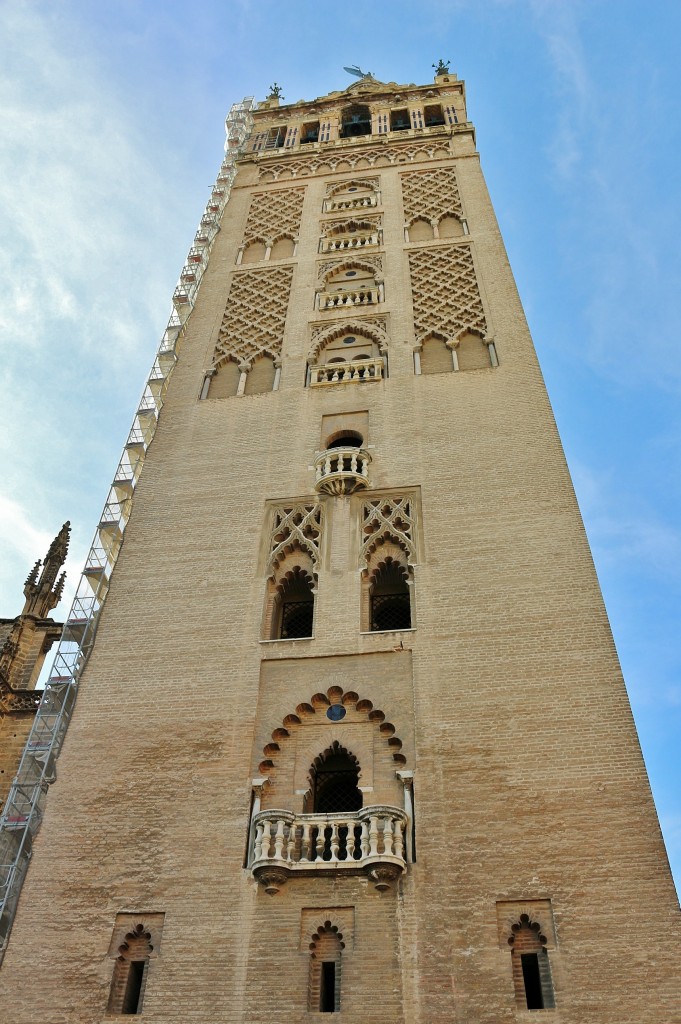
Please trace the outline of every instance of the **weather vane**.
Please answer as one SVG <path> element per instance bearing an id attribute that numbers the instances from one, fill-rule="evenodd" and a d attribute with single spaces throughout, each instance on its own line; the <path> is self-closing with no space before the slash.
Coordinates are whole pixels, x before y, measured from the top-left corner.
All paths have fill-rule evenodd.
<path id="1" fill-rule="evenodd" d="M 344 67 L 343 70 L 352 75 L 358 78 L 366 78 L 371 77 L 372 72 L 364 72 L 358 67 L 360 66 L 354 65 L 356 66 Z"/>

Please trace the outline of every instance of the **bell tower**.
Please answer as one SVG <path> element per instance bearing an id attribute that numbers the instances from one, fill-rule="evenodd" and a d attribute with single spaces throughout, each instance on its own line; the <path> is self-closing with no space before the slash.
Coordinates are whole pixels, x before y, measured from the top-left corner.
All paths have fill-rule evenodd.
<path id="1" fill-rule="evenodd" d="M 39 834 L 33 804 L 53 780 L 36 765 L 24 823 L 3 824 L 7 863 L 19 865 L 27 835 L 33 852 L 22 893 L 6 884 L 1 1010 L 17 1024 L 57 1019 L 86 1023 L 140 1013 L 151 1022 L 294 1024 L 338 1012 L 350 1024 L 442 1024 L 525 1020 L 531 1010 L 564 1024 L 672 1021 L 679 1008 L 679 910 L 640 750 L 590 553 L 542 377 L 480 167 L 462 81 L 441 61 L 432 83 L 401 85 L 364 74 L 346 89 L 289 105 L 276 84 L 265 102 L 237 104 L 229 116 L 227 155 L 173 297 L 173 311 L 115 478 L 36 725 L 49 731 L 52 765 L 70 721 Z"/>

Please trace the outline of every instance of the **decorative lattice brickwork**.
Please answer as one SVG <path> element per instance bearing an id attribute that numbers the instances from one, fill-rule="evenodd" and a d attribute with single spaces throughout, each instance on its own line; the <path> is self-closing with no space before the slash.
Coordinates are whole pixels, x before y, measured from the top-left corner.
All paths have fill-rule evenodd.
<path id="1" fill-rule="evenodd" d="M 260 355 L 267 354 L 276 359 L 281 351 L 293 271 L 291 265 L 264 270 L 239 272 L 234 275 L 213 358 L 213 364 L 217 365 L 225 361 L 225 357 L 232 357 L 235 361 L 251 362 Z"/>
<path id="2" fill-rule="evenodd" d="M 408 224 L 416 217 L 424 217 L 429 220 L 438 220 L 447 213 L 463 219 L 463 212 L 454 168 L 443 167 L 408 173 L 401 175 L 405 219 Z"/>
<path id="3" fill-rule="evenodd" d="M 487 330 L 485 317 L 474 268 L 471 251 L 468 245 L 431 248 L 409 252 L 409 258 L 416 339 L 421 343 L 430 332 L 436 332 L 448 340 L 453 339 L 464 330 L 473 330 L 485 335 Z"/>
<path id="4" fill-rule="evenodd" d="M 361 563 L 367 566 L 372 554 L 378 546 L 390 540 L 397 542 L 404 550 L 410 563 L 416 562 L 415 531 L 415 513 L 413 496 L 401 495 L 363 501 L 362 512 L 362 530 L 363 540 L 360 557 Z"/>
<path id="5" fill-rule="evenodd" d="M 288 553 L 298 547 L 310 554 L 315 572 L 318 568 L 323 524 L 323 506 L 315 501 L 307 503 L 295 503 L 276 507 L 273 512 L 272 529 L 268 562 L 268 576 L 274 576 L 278 566 Z"/>
<path id="6" fill-rule="evenodd" d="M 277 180 L 283 177 L 301 178 L 316 173 L 321 167 L 328 168 L 333 172 L 349 168 L 353 170 L 384 165 L 384 166 L 412 162 L 419 158 L 438 159 L 449 156 L 448 144 L 436 139 L 432 141 L 392 146 L 368 147 L 354 152 L 349 150 L 330 153 L 318 154 L 310 158 L 278 162 L 262 162 L 259 167 L 259 180 Z"/>
<path id="7" fill-rule="evenodd" d="M 305 188 L 296 188 L 253 194 L 244 234 L 244 242 L 248 243 L 256 238 L 270 242 L 283 235 L 294 237 L 298 234 L 302 212 Z"/>

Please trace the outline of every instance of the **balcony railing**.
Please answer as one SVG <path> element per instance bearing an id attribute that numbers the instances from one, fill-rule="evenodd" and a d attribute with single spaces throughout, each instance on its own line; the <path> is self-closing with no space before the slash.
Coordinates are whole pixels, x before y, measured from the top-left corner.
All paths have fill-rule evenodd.
<path id="1" fill-rule="evenodd" d="M 262 811 L 254 816 L 254 845 L 251 872 L 270 894 L 277 893 L 291 875 L 304 873 L 339 872 L 368 874 L 377 889 L 384 890 L 406 870 L 405 845 L 406 812 L 389 804 L 364 807 L 361 811 L 332 814 L 295 814 L 287 810 L 275 809 Z"/>
<path id="2" fill-rule="evenodd" d="M 347 211 L 374 207 L 378 205 L 378 199 L 376 194 L 353 197 L 342 197 L 327 199 L 325 206 L 325 212 L 340 211 Z"/>
<path id="3" fill-rule="evenodd" d="M 379 243 L 379 237 L 377 233 L 370 234 L 331 236 L 326 239 L 323 245 L 323 251 L 328 252 L 344 251 L 355 250 L 370 247 L 376 247 Z"/>
<path id="4" fill-rule="evenodd" d="M 349 362 L 331 363 L 312 367 L 310 371 L 310 386 L 317 386 L 351 382 L 374 381 L 381 380 L 383 376 L 384 362 L 381 357 L 373 359 L 366 359 Z"/>
<path id="5" fill-rule="evenodd" d="M 320 293 L 319 301 L 320 309 L 324 310 L 337 308 L 365 306 L 379 302 L 379 291 L 378 287 L 374 286 L 373 287 L 361 288 L 354 290 L 348 290 L 332 292 L 324 292 Z"/>
<path id="6" fill-rule="evenodd" d="M 372 458 L 366 450 L 354 447 L 338 447 L 322 452 L 315 460 L 315 469 L 316 473 L 315 490 L 335 495 L 350 494 L 357 490 L 369 487 L 368 468 Z"/>

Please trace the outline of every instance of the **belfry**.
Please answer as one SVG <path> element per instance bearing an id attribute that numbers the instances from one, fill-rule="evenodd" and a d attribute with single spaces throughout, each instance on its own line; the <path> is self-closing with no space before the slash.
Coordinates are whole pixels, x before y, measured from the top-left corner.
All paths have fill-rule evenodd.
<path id="1" fill-rule="evenodd" d="M 599 585 L 542 377 L 480 167 L 463 84 L 442 60 L 431 84 L 401 85 L 364 74 L 344 90 L 288 105 L 275 84 L 264 103 L 246 99 L 229 112 L 226 156 L 174 293 L 173 309 L 127 441 L 2 819 L 0 1021 L 84 1024 L 137 1014 L 156 1024 L 299 1024 L 335 1012 L 348 1024 L 497 1024 L 541 1016 L 563 1024 L 670 1024 L 680 1016 L 678 904 Z"/>

